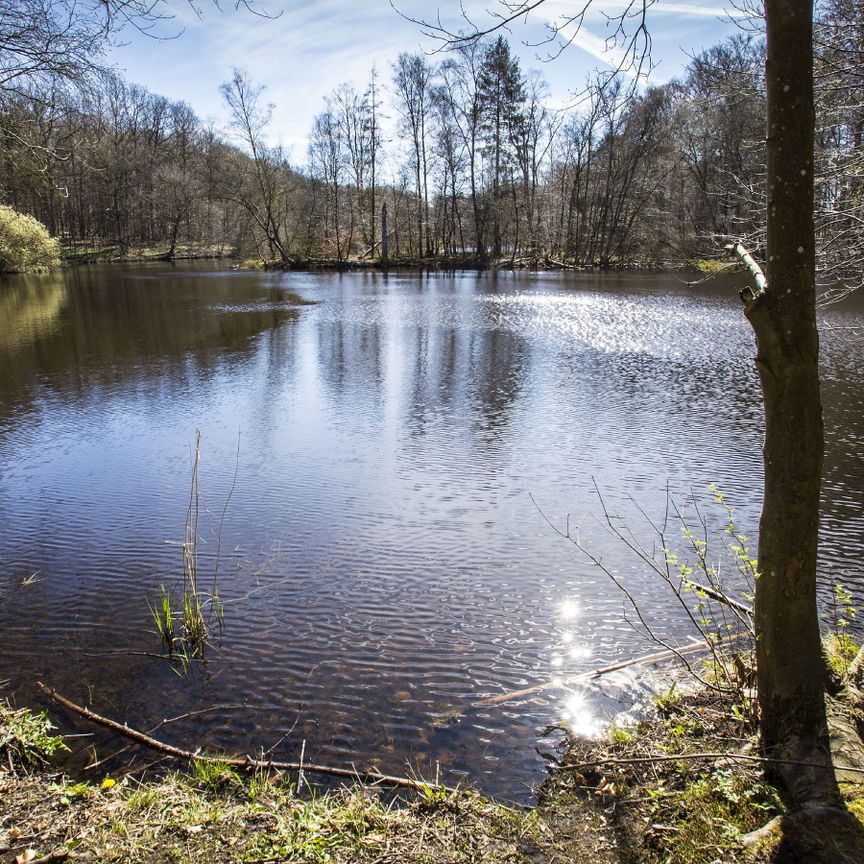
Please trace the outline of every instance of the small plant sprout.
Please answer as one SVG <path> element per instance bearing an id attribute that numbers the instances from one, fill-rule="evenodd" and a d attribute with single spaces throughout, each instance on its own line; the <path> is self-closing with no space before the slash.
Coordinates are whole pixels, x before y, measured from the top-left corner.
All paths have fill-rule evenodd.
<path id="1" fill-rule="evenodd" d="M 168 649 L 169 653 L 173 653 L 175 640 L 174 625 L 174 614 L 171 596 L 161 584 L 159 597 L 155 603 L 151 604 L 149 600 L 147 602 L 156 627 L 157 632 L 164 646 Z"/>
<path id="2" fill-rule="evenodd" d="M 846 586 L 838 582 L 833 586 L 830 631 L 826 640 L 827 656 L 831 667 L 840 675 L 845 675 L 850 665 L 858 653 L 859 646 L 855 638 L 850 631 L 852 625 L 857 618 L 857 610 L 852 593 Z"/>

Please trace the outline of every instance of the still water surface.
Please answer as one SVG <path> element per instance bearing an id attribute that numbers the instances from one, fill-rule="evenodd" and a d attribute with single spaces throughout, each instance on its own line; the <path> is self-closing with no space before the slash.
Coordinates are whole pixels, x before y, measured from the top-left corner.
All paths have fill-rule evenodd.
<path id="1" fill-rule="evenodd" d="M 504 798 L 525 799 L 543 771 L 535 746 L 542 727 L 561 721 L 588 732 L 645 692 L 646 670 L 624 672 L 593 687 L 565 683 L 574 674 L 650 650 L 624 619 L 622 598 L 611 582 L 548 525 L 579 527 L 581 540 L 623 576 L 661 632 L 683 642 L 689 634 L 676 606 L 596 520 L 602 509 L 593 484 L 646 542 L 654 540 L 629 498 L 656 520 L 663 516 L 667 486 L 683 507 L 693 494 L 717 525 L 706 486 L 717 482 L 734 505 L 740 529 L 754 536 L 759 505 L 761 421 L 752 342 L 731 282 L 689 288 L 674 276 L 254 274 L 192 266 L 82 269 L 45 277 L 0 282 L 0 678 L 20 704 L 42 704 L 37 678 L 119 720 L 147 730 L 164 718 L 224 705 L 162 729 L 177 744 L 296 758 L 304 740 L 306 761 L 377 766 L 386 771 L 463 776 Z M 823 600 L 836 579 L 862 587 L 864 440 L 861 299 L 824 312 L 823 359 L 828 445 L 821 572 Z M 227 497 L 218 583 L 227 614 L 220 640 L 186 677 L 144 652 L 159 652 L 146 601 L 178 585 L 194 429 L 202 433 L 201 490 L 210 513 L 201 522 L 201 569 L 207 584 L 213 570 L 216 532 Z M 103 758 L 121 745 L 100 733 L 81 741 Z M 537 688 L 510 701 L 484 702 L 491 696 Z"/>

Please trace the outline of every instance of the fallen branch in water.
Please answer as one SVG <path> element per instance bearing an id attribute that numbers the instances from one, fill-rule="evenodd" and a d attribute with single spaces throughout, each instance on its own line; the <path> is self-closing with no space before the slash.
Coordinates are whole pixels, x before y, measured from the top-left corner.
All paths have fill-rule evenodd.
<path id="1" fill-rule="evenodd" d="M 165 725 L 203 714 L 219 711 L 247 709 L 251 706 L 245 703 L 241 705 L 217 705 L 189 712 L 170 718 L 164 718 L 148 730 L 146 734 L 150 735 L 158 729 Z M 117 758 L 130 750 L 133 745 L 129 744 L 117 751 L 97 761 L 87 764 L 83 769 L 84 772 L 92 771 L 110 761 Z"/>
<path id="2" fill-rule="evenodd" d="M 117 657 L 136 656 L 147 657 L 155 659 L 166 660 L 173 662 L 178 660 L 180 655 L 176 654 L 164 654 L 144 651 L 126 650 L 116 650 L 107 652 L 82 652 L 84 656 L 91 658 L 104 658 Z M 193 662 L 207 662 L 205 658 L 184 655 L 184 661 Z"/>
<path id="3" fill-rule="evenodd" d="M 272 760 L 260 760 L 245 756 L 241 758 L 212 756 L 186 750 L 158 740 L 140 731 L 105 717 L 87 708 L 76 704 L 37 680 L 37 686 L 53 700 L 77 714 L 154 750 L 188 762 L 214 763 L 245 769 L 272 769 L 284 771 L 298 771 L 351 779 L 369 785 L 382 785 L 412 789 L 416 791 L 438 790 L 451 792 L 457 791 L 442 784 L 389 775 L 374 771 L 363 771 L 352 768 L 341 768 L 305 762 L 284 762 Z"/>
<path id="4" fill-rule="evenodd" d="M 666 650 L 641 657 L 623 661 L 573 676 L 562 680 L 545 682 L 541 684 L 519 690 L 484 698 L 473 703 L 474 707 L 497 704 L 548 690 L 553 689 L 596 678 L 617 671 L 637 665 L 668 661 L 672 661 L 681 656 L 709 650 L 712 646 L 702 642 L 681 648 Z M 733 640 L 735 636 L 720 640 L 719 644 Z"/>

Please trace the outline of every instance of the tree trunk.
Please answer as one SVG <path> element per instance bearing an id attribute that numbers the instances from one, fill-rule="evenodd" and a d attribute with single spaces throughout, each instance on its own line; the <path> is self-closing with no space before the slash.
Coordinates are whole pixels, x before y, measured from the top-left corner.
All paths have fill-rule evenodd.
<path id="1" fill-rule="evenodd" d="M 766 0 L 768 136 L 767 288 L 748 300 L 746 312 L 756 334 L 758 367 L 765 406 L 764 472 L 765 482 L 758 551 L 759 576 L 755 599 L 758 681 L 763 749 L 772 757 L 829 763 L 824 698 L 827 675 L 821 647 L 816 600 L 816 561 L 824 435 L 818 372 L 818 336 L 815 317 L 815 246 L 813 216 L 813 164 L 814 118 L 812 66 L 812 7 L 809 0 Z M 793 804 L 834 798 L 837 790 L 830 770 L 780 769 L 777 779 Z"/>

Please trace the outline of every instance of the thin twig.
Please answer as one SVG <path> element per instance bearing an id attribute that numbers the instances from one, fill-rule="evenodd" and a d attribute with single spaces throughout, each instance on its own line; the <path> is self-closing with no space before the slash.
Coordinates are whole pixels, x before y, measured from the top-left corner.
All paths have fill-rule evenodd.
<path id="1" fill-rule="evenodd" d="M 235 456 L 235 465 L 232 483 L 221 514 L 216 540 L 217 545 L 213 577 L 213 587 L 211 592 L 211 596 L 216 596 L 217 588 L 217 580 L 221 554 L 222 534 L 225 517 L 236 486 L 239 469 L 240 443 L 240 430 L 238 429 L 237 449 Z"/>
<path id="2" fill-rule="evenodd" d="M 163 726 L 199 715 L 219 711 L 248 709 L 250 707 L 247 703 L 240 705 L 222 705 L 212 706 L 194 711 L 189 712 L 170 718 L 164 718 L 148 730 L 147 734 L 150 735 Z M 83 768 L 84 771 L 90 771 L 94 770 L 98 767 L 117 758 L 130 750 L 133 745 L 129 745 L 95 762 L 90 763 Z M 94 756 L 96 755 L 94 747 Z M 64 736 L 68 738 L 72 736 Z"/>
<path id="3" fill-rule="evenodd" d="M 569 518 L 566 533 L 556 526 L 542 509 L 534 498 L 528 494 L 541 516 L 555 533 L 574 545 L 615 584 L 634 611 L 648 639 L 659 645 L 676 656 L 692 676 L 705 686 L 716 691 L 723 692 L 722 689 L 700 676 L 683 655 L 674 647 L 657 635 L 646 621 L 636 600 L 632 594 L 614 572 L 586 547 L 580 541 L 578 533 L 574 535 L 570 532 Z M 606 523 L 614 533 L 614 524 L 601 494 L 600 501 Z M 616 534 L 629 548 L 633 548 L 626 538 L 617 531 Z M 637 629 L 624 613 L 625 620 Z M 594 479 L 595 489 L 599 492 Z"/>
<path id="4" fill-rule="evenodd" d="M 93 658 L 108 658 L 113 657 L 136 656 L 146 657 L 163 660 L 174 661 L 178 659 L 177 654 L 169 655 L 152 652 L 129 650 L 117 650 L 108 652 L 82 652 L 83 656 Z M 185 659 L 191 662 L 198 662 L 207 663 L 206 658 L 188 656 Z"/>
<path id="5" fill-rule="evenodd" d="M 835 771 L 846 771 L 864 775 L 864 768 L 844 765 L 826 764 L 793 760 L 788 760 L 744 754 L 724 752 L 703 752 L 705 753 L 669 754 L 635 757 L 608 758 L 572 765 L 562 766 L 568 770 L 577 770 L 604 765 L 623 764 L 655 764 L 668 762 L 731 759 L 737 761 L 743 761 L 764 764 L 785 765 L 812 768 Z"/>

